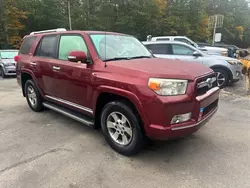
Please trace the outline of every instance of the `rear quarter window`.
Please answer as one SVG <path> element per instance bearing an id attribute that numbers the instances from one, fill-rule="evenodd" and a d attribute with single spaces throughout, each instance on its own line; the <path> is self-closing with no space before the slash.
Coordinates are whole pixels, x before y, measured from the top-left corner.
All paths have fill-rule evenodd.
<path id="1" fill-rule="evenodd" d="M 29 53 L 31 48 L 33 44 L 36 39 L 36 36 L 32 36 L 34 37 L 26 37 L 24 40 L 19 52 L 20 54 L 24 54 L 24 55 Z"/>

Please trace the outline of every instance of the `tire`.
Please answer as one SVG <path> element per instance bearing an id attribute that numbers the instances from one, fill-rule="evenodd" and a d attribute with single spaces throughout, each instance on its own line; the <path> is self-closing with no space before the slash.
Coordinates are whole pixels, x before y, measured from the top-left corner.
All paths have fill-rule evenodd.
<path id="1" fill-rule="evenodd" d="M 42 103 L 43 101 L 43 100 L 38 89 L 33 81 L 34 80 L 27 80 L 25 84 L 25 94 L 27 102 L 29 106 L 33 111 L 37 112 L 41 112 L 43 109 L 44 108 Z"/>
<path id="2" fill-rule="evenodd" d="M 102 111 L 101 116 L 101 125 L 104 137 L 109 145 L 116 151 L 121 154 L 126 156 L 130 156 L 135 154 L 139 152 L 145 144 L 144 140 L 144 136 L 139 123 L 140 121 L 130 107 L 130 106 L 123 102 L 117 101 L 106 104 Z M 127 123 L 122 123 L 125 122 Z"/>
<path id="3" fill-rule="evenodd" d="M 228 86 L 229 82 L 230 78 L 229 80 L 229 75 L 227 71 L 223 69 L 219 68 L 216 68 L 212 70 L 214 70 L 214 71 L 217 75 L 217 84 L 221 89 L 227 86 Z M 224 81 L 222 83 L 222 79 L 223 77 Z"/>
<path id="4" fill-rule="evenodd" d="M 2 67 L 0 67 L 0 76 L 1 78 L 5 78 L 5 74 Z"/>

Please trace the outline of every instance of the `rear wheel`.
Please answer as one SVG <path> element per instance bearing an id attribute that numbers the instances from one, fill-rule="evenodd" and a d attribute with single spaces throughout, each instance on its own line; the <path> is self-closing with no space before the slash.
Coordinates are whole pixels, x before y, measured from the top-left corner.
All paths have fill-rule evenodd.
<path id="1" fill-rule="evenodd" d="M 139 120 L 130 107 L 126 103 L 122 102 L 114 101 L 116 102 L 111 102 L 107 104 L 102 111 L 101 116 L 101 125 L 104 136 L 106 140 L 113 149 L 119 153 L 127 156 L 135 154 L 141 149 L 144 144 L 144 137 L 139 124 Z"/>
<path id="2" fill-rule="evenodd" d="M 38 89 L 33 81 L 34 80 L 28 80 L 27 82 L 26 80 L 25 87 L 25 93 L 27 102 L 30 107 L 33 111 L 38 112 L 42 111 L 43 109 L 42 101 L 43 101 Z"/>
<path id="3" fill-rule="evenodd" d="M 221 88 L 223 88 L 228 85 L 229 81 L 229 77 L 228 72 L 222 69 L 221 69 L 218 68 L 214 69 L 214 71 L 217 75 L 217 85 Z"/>

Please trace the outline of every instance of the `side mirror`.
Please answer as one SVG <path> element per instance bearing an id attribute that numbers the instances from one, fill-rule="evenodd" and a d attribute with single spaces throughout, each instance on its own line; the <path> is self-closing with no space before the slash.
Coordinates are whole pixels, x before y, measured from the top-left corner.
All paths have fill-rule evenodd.
<path id="1" fill-rule="evenodd" d="M 87 63 L 87 56 L 85 52 L 81 51 L 71 51 L 68 56 L 68 60 L 71 62 L 79 62 L 79 61 L 83 63 Z"/>
<path id="2" fill-rule="evenodd" d="M 196 51 L 193 52 L 193 53 L 194 58 L 195 57 L 198 57 L 202 55 L 198 52 Z"/>

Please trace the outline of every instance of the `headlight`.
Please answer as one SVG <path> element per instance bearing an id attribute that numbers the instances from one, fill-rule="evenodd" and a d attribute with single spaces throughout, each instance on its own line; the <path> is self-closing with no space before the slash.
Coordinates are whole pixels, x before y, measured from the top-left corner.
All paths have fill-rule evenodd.
<path id="1" fill-rule="evenodd" d="M 221 52 L 221 55 L 224 56 L 228 56 L 228 52 Z"/>
<path id="2" fill-rule="evenodd" d="M 149 88 L 153 90 L 155 92 L 160 95 L 167 96 L 182 95 L 186 93 L 187 86 L 188 82 L 187 80 L 171 79 L 170 79 L 151 78 L 150 77 L 148 84 Z"/>
<path id="3" fill-rule="evenodd" d="M 228 63 L 232 65 L 242 65 L 242 63 L 238 61 L 232 60 L 227 60 Z"/>

